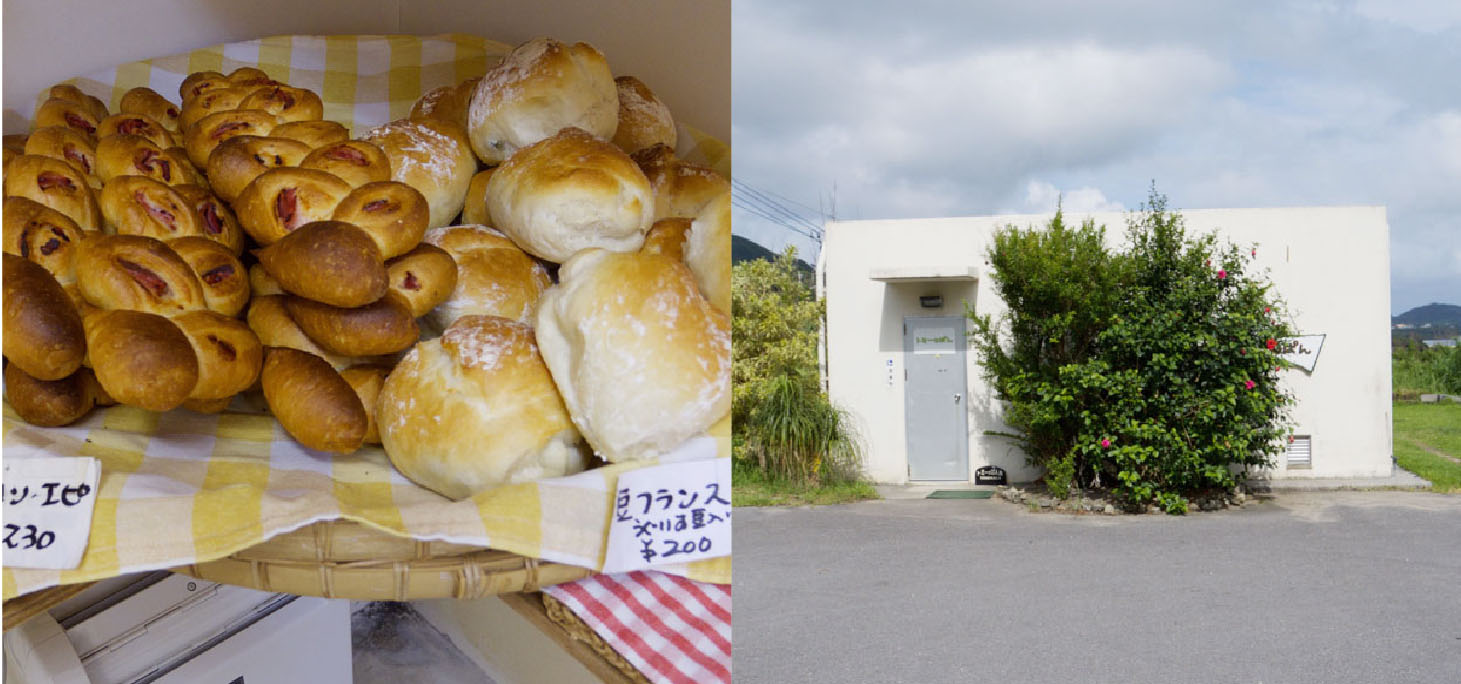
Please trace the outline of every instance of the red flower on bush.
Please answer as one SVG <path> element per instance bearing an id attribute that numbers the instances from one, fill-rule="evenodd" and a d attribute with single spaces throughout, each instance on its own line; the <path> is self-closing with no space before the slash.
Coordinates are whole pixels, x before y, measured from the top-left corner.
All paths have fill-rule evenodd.
<path id="1" fill-rule="evenodd" d="M 1220 279 L 1224 279 L 1228 276 L 1227 275 L 1226 271 L 1220 269 L 1218 273 L 1218 278 Z"/>
<path id="2" fill-rule="evenodd" d="M 1110 448 L 1111 442 L 1109 439 L 1103 438 L 1100 443 L 1103 448 Z"/>
<path id="3" fill-rule="evenodd" d="M 1245 389 L 1252 390 L 1256 386 L 1255 382 L 1251 380 L 1247 380 L 1245 383 Z"/>
<path id="4" fill-rule="evenodd" d="M 1255 248 L 1251 250 L 1251 255 L 1252 257 L 1256 257 L 1256 248 Z"/>
<path id="5" fill-rule="evenodd" d="M 1271 311 L 1271 307 L 1265 307 L 1264 310 L 1265 313 L 1270 313 Z"/>
<path id="6" fill-rule="evenodd" d="M 1267 349 L 1272 350 L 1276 349 L 1276 340 L 1273 338 L 1268 338 L 1266 341 L 1266 345 Z"/>

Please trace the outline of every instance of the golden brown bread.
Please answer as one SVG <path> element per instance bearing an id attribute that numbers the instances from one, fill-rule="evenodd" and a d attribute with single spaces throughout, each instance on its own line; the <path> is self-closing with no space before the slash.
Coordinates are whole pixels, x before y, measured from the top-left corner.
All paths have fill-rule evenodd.
<path id="1" fill-rule="evenodd" d="M 96 146 L 86 136 L 71 128 L 60 126 L 51 126 L 33 131 L 27 139 L 24 148 L 24 154 L 44 156 L 62 160 L 82 175 L 93 190 L 100 190 L 101 180 L 99 173 Z"/>
<path id="2" fill-rule="evenodd" d="M 216 71 L 200 71 L 189 74 L 181 83 L 179 89 L 180 101 L 185 105 L 191 100 L 213 89 L 229 87 L 230 83 L 225 75 Z"/>
<path id="3" fill-rule="evenodd" d="M 309 339 L 289 315 L 285 307 L 286 296 L 272 295 L 255 295 L 250 302 L 247 319 L 247 323 L 265 347 L 286 347 L 306 352 L 324 359 L 334 368 L 342 369 L 358 362 L 350 358 L 332 354 L 326 351 L 313 341 Z"/>
<path id="4" fill-rule="evenodd" d="M 98 230 L 101 225 L 100 212 L 94 195 L 84 176 L 63 161 L 48 157 L 28 154 L 13 158 L 7 167 L 4 184 L 4 195 L 25 197 L 56 210 L 73 220 L 80 229 L 87 231 Z"/>
<path id="5" fill-rule="evenodd" d="M 693 273 L 700 290 L 708 300 L 724 314 L 731 315 L 731 252 L 732 248 L 731 231 L 731 194 L 728 190 L 719 198 L 710 202 L 694 221 L 685 241 L 683 259 Z"/>
<path id="6" fill-rule="evenodd" d="M 160 149 L 167 149 L 179 146 L 179 139 L 160 122 L 147 114 L 122 112 L 108 117 L 99 122 L 97 137 L 99 141 L 114 135 L 132 135 L 147 139 Z"/>
<path id="7" fill-rule="evenodd" d="M 482 77 L 474 77 L 456 85 L 440 87 L 427 92 L 414 104 L 408 115 L 409 119 L 433 118 L 453 123 L 465 131 L 467 127 L 467 116 L 473 94 Z"/>
<path id="8" fill-rule="evenodd" d="M 91 390 L 96 383 L 89 368 L 81 368 L 71 375 L 52 381 L 39 380 L 26 373 L 16 363 L 9 363 L 4 370 L 6 400 L 21 418 L 31 424 L 46 427 L 60 426 L 72 423 L 84 416 L 95 404 L 95 397 Z"/>
<path id="9" fill-rule="evenodd" d="M 380 437 L 376 421 L 377 401 L 385 380 L 391 371 L 388 367 L 372 365 L 359 365 L 340 370 L 340 375 L 353 389 L 362 403 L 367 417 L 367 430 L 363 442 L 367 444 L 380 444 Z"/>
<path id="10" fill-rule="evenodd" d="M 162 149 L 144 137 L 118 134 L 102 138 L 97 147 L 97 172 L 104 183 L 121 176 L 144 176 L 171 185 L 187 184 L 204 185 L 208 183 L 187 158 L 186 153 L 180 148 Z"/>
<path id="11" fill-rule="evenodd" d="M 204 188 L 192 185 L 177 185 L 172 188 L 185 199 L 194 210 L 201 235 L 217 242 L 236 255 L 242 254 L 245 243 L 245 237 L 242 229 L 232 211 L 215 195 Z"/>
<path id="12" fill-rule="evenodd" d="M 615 78 L 618 95 L 618 125 L 612 139 L 613 143 L 629 154 L 656 144 L 663 144 L 673 147 L 677 139 L 677 132 L 669 109 L 645 84 L 635 77 L 626 75 Z"/>
<path id="13" fill-rule="evenodd" d="M 423 243 L 411 251 L 387 262 L 389 289 L 386 296 L 396 298 L 409 310 L 412 317 L 417 318 L 424 316 L 451 295 L 456 287 L 457 267 L 451 255 L 435 245 Z"/>
<path id="14" fill-rule="evenodd" d="M 195 400 L 216 400 L 228 398 L 250 387 L 258 379 L 263 359 L 263 348 L 258 338 L 246 324 L 234 318 L 210 311 L 195 311 L 176 316 L 171 320 L 185 336 L 192 347 L 198 362 L 198 379 L 188 398 Z"/>
<path id="15" fill-rule="evenodd" d="M 272 79 L 264 70 L 255 67 L 241 66 L 228 74 L 227 79 L 230 83 L 236 86 L 276 86 L 283 85 Z"/>
<path id="16" fill-rule="evenodd" d="M 267 246 L 283 237 L 296 228 L 308 223 L 330 219 L 337 206 L 352 190 L 348 184 L 331 174 L 316 170 L 293 168 L 273 168 L 259 175 L 243 191 L 235 204 L 236 215 L 245 230 L 260 245 Z"/>
<path id="17" fill-rule="evenodd" d="M 323 303 L 341 307 L 359 307 L 380 300 L 388 288 L 388 276 L 379 250 L 369 234 L 351 224 L 338 221 L 318 221 L 300 227 L 267 247 L 256 251 L 260 263 L 286 291 Z"/>
<path id="18" fill-rule="evenodd" d="M 310 339 L 329 352 L 345 356 L 358 357 L 390 354 L 407 349 L 419 339 L 419 330 L 415 319 L 404 305 L 392 298 L 383 298 L 369 305 L 353 308 L 342 308 L 299 297 L 291 296 L 285 300 L 285 307 L 291 318 Z"/>
<path id="19" fill-rule="evenodd" d="M 692 219 L 680 217 L 670 217 L 656 221 L 647 234 L 640 252 L 655 254 L 662 254 L 677 259 L 683 259 L 686 236 L 692 225 Z"/>
<path id="20" fill-rule="evenodd" d="M 321 120 L 323 113 L 322 101 L 316 93 L 307 89 L 280 85 L 257 89 L 239 103 L 239 109 L 256 109 L 266 111 L 275 116 L 280 123 L 298 121 L 306 121 Z"/>
<path id="21" fill-rule="evenodd" d="M 378 145 L 362 140 L 348 140 L 315 148 L 298 166 L 302 168 L 315 169 L 333 174 L 353 187 L 359 187 L 368 183 L 391 180 L 390 161 Z"/>
<path id="22" fill-rule="evenodd" d="M 245 97 L 252 92 L 252 89 L 225 85 L 218 87 L 211 87 L 192 98 L 184 98 L 179 118 L 179 132 L 185 136 L 197 123 L 208 116 L 217 113 L 236 110 Z"/>
<path id="23" fill-rule="evenodd" d="M 349 131 L 342 124 L 333 121 L 319 120 L 317 121 L 298 121 L 282 123 L 271 132 L 271 136 L 292 139 L 308 145 L 311 149 L 330 144 L 350 139 Z"/>
<path id="24" fill-rule="evenodd" d="M 72 101 L 52 97 L 38 107 L 33 118 L 33 128 L 37 130 L 52 126 L 63 126 L 75 130 L 94 143 L 96 139 L 96 132 L 100 121 L 105 115 L 98 117 L 84 105 Z"/>
<path id="25" fill-rule="evenodd" d="M 552 283 L 545 266 L 527 254 L 501 232 L 485 226 L 452 226 L 433 229 L 426 234 L 424 242 L 440 247 L 452 257 L 457 266 L 456 286 L 450 296 L 427 315 L 427 326 L 434 331 L 442 331 L 460 317 L 468 315 L 498 316 L 527 323 L 533 322 L 539 297 Z"/>
<path id="26" fill-rule="evenodd" d="M 469 316 L 458 320 L 439 338 L 419 343 L 389 375 L 378 399 L 377 420 L 383 445 L 393 464 L 411 480 L 451 498 L 462 499 L 497 485 L 569 474 L 582 469 L 587 459 L 578 446 L 580 441 L 534 342 L 532 327 L 498 317 Z"/>
<path id="27" fill-rule="evenodd" d="M 187 337 L 171 320 L 154 314 L 129 310 L 106 310 L 88 316 L 84 321 L 90 362 L 102 387 L 120 403 L 154 411 L 168 411 L 178 406 L 189 397 L 198 381 L 198 360 Z"/>
<path id="28" fill-rule="evenodd" d="M 169 316 L 206 308 L 206 301 L 201 284 L 190 266 L 175 252 L 161 241 L 145 236 L 92 234 L 84 237 L 78 247 L 75 262 L 80 291 L 86 301 L 101 309 L 130 309 Z"/>
<path id="29" fill-rule="evenodd" d="M 250 286 L 251 296 L 270 295 L 280 295 L 287 294 L 279 283 L 261 264 L 255 263 L 248 268 L 248 274 Z"/>
<path id="30" fill-rule="evenodd" d="M 650 184 L 636 164 L 618 148 L 579 129 L 570 128 L 519 151 L 493 173 L 487 184 L 488 210 L 497 226 L 528 253 L 559 264 L 579 251 L 594 247 L 620 251 L 638 250 L 655 214 Z"/>
<path id="31" fill-rule="evenodd" d="M 109 113 L 105 104 L 101 99 L 84 93 L 80 88 L 71 84 L 61 83 L 51 87 L 48 92 L 48 97 L 65 100 L 76 103 L 98 120 L 106 118 Z"/>
<path id="32" fill-rule="evenodd" d="M 238 258 L 226 247 L 215 241 L 202 236 L 189 236 L 168 241 L 168 246 L 189 265 L 200 283 L 207 309 L 229 317 L 236 317 L 245 309 L 250 296 L 250 289 L 248 275 Z"/>
<path id="33" fill-rule="evenodd" d="M 411 186 L 421 193 L 430 208 L 429 227 L 449 224 L 461 211 L 468 186 L 477 169 L 477 164 L 464 131 L 457 125 L 437 119 L 428 118 L 417 120 L 398 120 L 370 130 L 361 138 L 379 146 L 390 161 L 391 179 Z"/>
<path id="34" fill-rule="evenodd" d="M 243 135 L 230 138 L 214 148 L 205 167 L 213 189 L 219 197 L 230 203 L 235 202 L 248 184 L 261 174 L 272 168 L 298 166 L 310 152 L 309 146 L 299 141 L 274 135 L 268 136 Z"/>
<path id="35" fill-rule="evenodd" d="M 357 449 L 362 445 L 369 427 L 369 420 L 359 397 L 339 373 L 321 358 L 309 353 L 284 347 L 272 347 L 267 350 L 261 377 L 265 398 L 270 410 L 289 434 L 306 447 L 322 451 L 348 453 Z"/>
<path id="36" fill-rule="evenodd" d="M 424 197 L 409 185 L 393 181 L 383 181 L 363 185 L 355 189 L 338 204 L 332 216 L 333 220 L 351 223 L 368 233 L 376 243 L 383 258 L 388 259 L 408 252 L 419 243 L 426 230 L 429 219 L 429 208 Z"/>
<path id="37" fill-rule="evenodd" d="M 482 170 L 473 176 L 469 185 L 461 218 L 461 224 L 468 225 L 493 225 L 487 206 L 486 190 L 488 181 L 497 167 L 492 167 Z"/>
<path id="38" fill-rule="evenodd" d="M 43 266 L 63 285 L 75 282 L 74 253 L 83 235 L 73 220 L 50 208 L 23 197 L 6 197 L 3 206 L 3 230 L 4 252 L 22 257 Z"/>
<path id="39" fill-rule="evenodd" d="M 706 205 L 721 195 L 730 191 L 730 184 L 725 178 L 710 168 L 679 159 L 671 148 L 661 145 L 656 145 L 635 153 L 632 158 L 645 174 L 654 192 L 655 220 L 668 217 L 682 217 L 693 218 L 699 215 Z"/>
<path id="40" fill-rule="evenodd" d="M 3 258 L 3 355 L 33 378 L 47 381 L 58 380 L 74 373 L 86 355 L 86 341 L 80 315 L 54 277 L 43 266 L 6 252 Z"/>
<path id="41" fill-rule="evenodd" d="M 559 268 L 560 283 L 543 295 L 537 318 L 537 342 L 576 426 L 599 455 L 612 462 L 641 459 L 668 452 L 721 419 L 730 409 L 731 338 L 729 320 L 700 295 L 691 272 L 682 262 L 663 255 L 588 250 L 577 255 Z"/>
<path id="42" fill-rule="evenodd" d="M 218 145 L 230 138 L 242 135 L 267 136 L 277 124 L 275 116 L 266 111 L 254 109 L 237 109 L 213 113 L 199 120 L 184 133 L 184 141 L 189 159 L 197 168 L 206 168 L 210 154 Z"/>
<path id="43" fill-rule="evenodd" d="M 145 176 L 128 175 L 111 178 L 101 192 L 100 205 L 108 232 L 123 235 L 138 235 L 162 239 L 201 234 L 198 217 L 182 194 L 166 183 Z"/>
<path id="44" fill-rule="evenodd" d="M 155 91 L 146 87 L 136 87 L 126 92 L 121 99 L 119 105 L 119 111 L 123 113 L 147 115 L 172 133 L 179 130 L 178 120 L 180 112 L 177 106 Z"/>
<path id="45" fill-rule="evenodd" d="M 474 90 L 469 107 L 467 126 L 472 147 L 479 159 L 489 164 L 505 161 L 521 149 L 554 135 L 567 126 L 580 128 L 605 141 L 613 137 L 618 121 L 618 95 L 611 71 L 602 54 L 586 43 L 570 45 L 546 38 L 538 38 L 520 45 L 486 73 Z"/>

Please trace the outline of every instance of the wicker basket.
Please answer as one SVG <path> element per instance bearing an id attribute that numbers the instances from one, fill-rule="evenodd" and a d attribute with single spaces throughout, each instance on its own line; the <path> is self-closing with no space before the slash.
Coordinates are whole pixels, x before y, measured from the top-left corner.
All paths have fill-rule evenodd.
<path id="1" fill-rule="evenodd" d="M 587 577 L 593 571 L 579 567 L 542 561 L 507 552 L 444 542 L 426 542 L 397 537 L 354 522 L 337 520 L 315 523 L 216 561 L 173 568 L 177 572 L 205 580 L 273 592 L 357 600 L 409 600 L 443 598 L 469 599 L 525 591 Z"/>

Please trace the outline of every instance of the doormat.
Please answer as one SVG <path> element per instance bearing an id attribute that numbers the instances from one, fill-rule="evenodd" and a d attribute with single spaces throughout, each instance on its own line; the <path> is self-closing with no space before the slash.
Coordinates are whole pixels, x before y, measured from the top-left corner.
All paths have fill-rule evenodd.
<path id="1" fill-rule="evenodd" d="M 988 499 L 992 497 L 994 493 L 992 490 L 937 490 L 930 493 L 926 498 L 929 499 Z"/>

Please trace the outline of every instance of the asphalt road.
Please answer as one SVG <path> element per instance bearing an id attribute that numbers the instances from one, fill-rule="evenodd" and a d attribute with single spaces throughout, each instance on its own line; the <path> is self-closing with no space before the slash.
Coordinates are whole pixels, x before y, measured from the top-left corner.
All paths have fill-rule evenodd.
<path id="1" fill-rule="evenodd" d="M 1227 683 L 1346 682 L 1461 682 L 1461 496 L 1408 492 L 1285 493 L 1247 509 L 1188 516 L 1070 516 L 1031 513 L 997 500 L 900 500 L 813 508 L 736 510 L 734 678 L 738 684 L 757 682 L 1218 682 Z"/>

